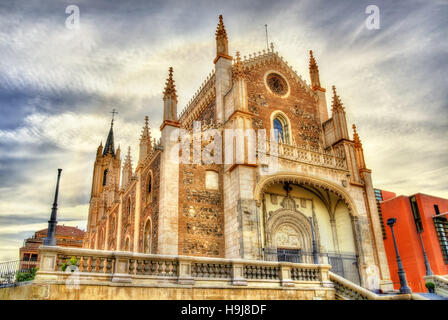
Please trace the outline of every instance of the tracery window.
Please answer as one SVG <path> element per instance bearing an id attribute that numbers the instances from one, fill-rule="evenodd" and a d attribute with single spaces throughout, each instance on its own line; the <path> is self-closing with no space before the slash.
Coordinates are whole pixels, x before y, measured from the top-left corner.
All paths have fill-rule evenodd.
<path id="1" fill-rule="evenodd" d="M 291 143 L 289 137 L 289 125 L 287 120 L 285 116 L 284 117 L 281 113 L 277 113 L 279 114 L 276 114 L 273 120 L 273 128 L 275 131 L 275 137 L 276 141 L 280 143 L 289 144 Z"/>
<path id="2" fill-rule="evenodd" d="M 266 81 L 269 88 L 273 93 L 280 96 L 284 96 L 288 91 L 288 85 L 286 81 L 283 77 L 278 74 L 274 73 L 271 73 L 267 75 Z"/>

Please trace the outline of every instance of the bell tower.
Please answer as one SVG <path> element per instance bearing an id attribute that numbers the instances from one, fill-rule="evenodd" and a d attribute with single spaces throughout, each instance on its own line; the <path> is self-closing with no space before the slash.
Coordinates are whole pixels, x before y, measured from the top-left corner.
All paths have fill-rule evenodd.
<path id="1" fill-rule="evenodd" d="M 114 108 L 110 129 L 104 147 L 101 144 L 97 149 L 93 172 L 91 195 L 89 209 L 89 213 L 86 238 L 89 242 L 86 246 L 93 249 L 96 245 L 96 240 L 92 242 L 92 237 L 96 235 L 96 226 L 102 219 L 106 219 L 106 215 L 107 209 L 111 207 L 114 202 L 119 199 L 120 168 L 121 168 L 120 147 L 115 150 L 114 141 L 114 134 L 113 129 L 114 121 L 114 117 L 117 113 Z"/>

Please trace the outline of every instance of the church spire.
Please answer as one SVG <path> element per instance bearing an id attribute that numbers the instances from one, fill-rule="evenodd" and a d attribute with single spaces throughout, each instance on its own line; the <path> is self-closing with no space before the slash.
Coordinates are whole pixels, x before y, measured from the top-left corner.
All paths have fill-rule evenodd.
<path id="1" fill-rule="evenodd" d="M 173 77 L 173 69 L 171 66 L 169 69 L 169 75 L 165 85 L 164 94 L 163 101 L 164 99 L 164 120 L 173 121 L 177 121 L 177 97 L 176 90 Z"/>
<path id="2" fill-rule="evenodd" d="M 113 125 L 113 121 L 112 119 L 111 125 L 107 138 L 105 146 L 103 150 L 103 156 L 104 156 L 110 153 L 114 158 L 115 156 L 114 142 Z"/>
<path id="3" fill-rule="evenodd" d="M 110 153 L 114 158 L 115 156 L 114 139 L 113 130 L 114 118 L 115 114 L 119 114 L 118 113 L 114 108 L 111 113 L 112 113 L 111 127 L 110 128 L 106 142 L 106 143 L 103 150 L 103 156 L 104 156 Z"/>
<path id="4" fill-rule="evenodd" d="M 143 128 L 140 140 L 139 159 L 139 163 L 140 163 L 145 160 L 145 159 L 150 152 L 152 148 L 151 141 L 151 137 L 150 130 L 148 122 L 149 122 L 149 118 L 147 115 L 145 118 L 145 124 Z"/>
<path id="5" fill-rule="evenodd" d="M 124 165 L 123 163 L 122 182 L 122 187 L 123 187 L 128 183 L 132 176 L 132 161 L 130 152 L 131 148 L 129 145 L 128 150 L 128 152 L 125 158 Z"/>
<path id="6" fill-rule="evenodd" d="M 310 75 L 312 90 L 317 90 L 326 91 L 322 88 L 321 88 L 319 76 L 319 71 L 315 58 L 314 58 L 312 50 L 309 51 L 310 55 L 310 59 L 309 66 Z"/>
<path id="7" fill-rule="evenodd" d="M 335 86 L 333 84 L 332 89 L 333 93 L 332 108 L 332 112 L 333 114 L 337 112 L 345 112 L 342 102 L 340 100 L 339 96 L 337 95 Z"/>
<path id="8" fill-rule="evenodd" d="M 216 57 L 214 62 L 216 63 L 220 57 L 226 58 L 232 61 L 232 57 L 229 56 L 228 45 L 228 39 L 224 24 L 222 15 L 219 15 L 219 21 L 215 35 L 216 37 Z"/>

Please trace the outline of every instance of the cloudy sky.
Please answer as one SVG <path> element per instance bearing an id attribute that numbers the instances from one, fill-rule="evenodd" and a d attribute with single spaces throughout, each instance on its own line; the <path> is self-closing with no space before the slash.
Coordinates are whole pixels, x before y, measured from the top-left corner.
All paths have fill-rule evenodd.
<path id="1" fill-rule="evenodd" d="M 92 168 L 97 146 L 106 139 L 112 108 L 119 110 L 115 128 L 116 145 L 120 143 L 123 151 L 130 145 L 135 160 L 139 138 L 145 115 L 149 115 L 153 133 L 157 138 L 162 116 L 162 92 L 169 65 L 174 67 L 180 107 L 182 109 L 214 66 L 215 43 L 214 36 L 218 14 L 223 14 L 229 38 L 231 55 L 238 50 L 244 55 L 265 49 L 265 23 L 269 29 L 269 41 L 274 42 L 275 48 L 304 78 L 308 80 L 308 50 L 313 49 L 319 66 L 322 85 L 328 89 L 335 84 L 346 108 L 349 122 L 356 123 L 364 146 L 367 164 L 372 169 L 375 186 L 403 194 L 420 192 L 448 198 L 448 145 L 446 141 L 448 124 L 448 41 L 448 0 L 364 1 L 343 0 L 277 1 L 121 1 L 1 0 L 0 8 L 0 260 L 15 259 L 24 238 L 45 227 L 49 216 L 58 167 L 63 168 L 60 190 L 59 223 L 85 228 L 91 184 Z M 367 6 L 374 4 L 380 8 L 380 30 L 368 30 L 365 25 Z M 80 12 L 79 29 L 66 28 L 66 7 L 70 5 L 78 5 Z"/>

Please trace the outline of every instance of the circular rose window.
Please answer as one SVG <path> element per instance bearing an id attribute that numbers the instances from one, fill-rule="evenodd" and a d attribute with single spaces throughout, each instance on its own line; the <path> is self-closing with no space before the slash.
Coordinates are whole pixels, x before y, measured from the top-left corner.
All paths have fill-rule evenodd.
<path id="1" fill-rule="evenodd" d="M 286 81 L 283 77 L 278 74 L 274 73 L 269 73 L 266 78 L 267 85 L 268 85 L 270 90 L 275 94 L 276 94 L 280 96 L 284 96 L 288 91 L 288 85 Z"/>

